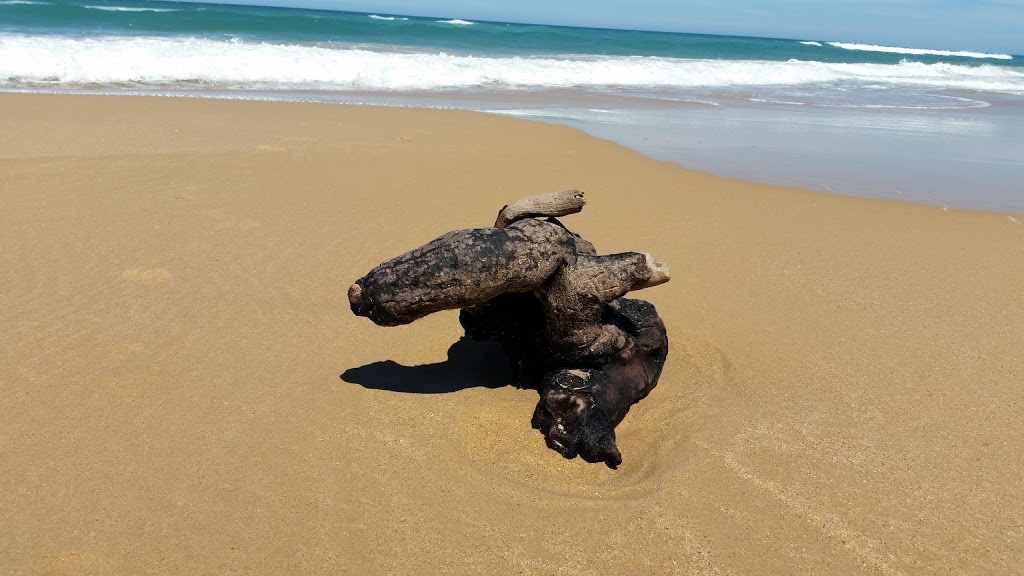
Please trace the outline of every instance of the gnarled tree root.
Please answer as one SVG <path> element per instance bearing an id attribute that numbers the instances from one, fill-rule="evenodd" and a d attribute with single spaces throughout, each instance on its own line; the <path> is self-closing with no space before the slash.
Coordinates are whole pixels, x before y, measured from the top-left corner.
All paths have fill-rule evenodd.
<path id="1" fill-rule="evenodd" d="M 603 462 L 615 469 L 622 461 L 613 430 L 633 404 L 644 398 L 657 384 L 668 350 L 666 328 L 651 303 L 622 297 L 629 292 L 669 281 L 669 269 L 646 254 L 632 252 L 598 256 L 592 244 L 570 232 L 554 217 L 580 212 L 584 203 L 582 191 L 570 191 L 527 198 L 502 208 L 494 227 L 455 231 L 374 268 L 348 290 L 352 311 L 383 326 L 402 325 L 439 310 L 461 308 L 460 320 L 468 338 L 498 342 L 503 346 L 520 386 L 539 390 L 541 396 L 531 422 L 542 432 L 549 447 L 570 459 L 578 455 L 589 462 Z"/>

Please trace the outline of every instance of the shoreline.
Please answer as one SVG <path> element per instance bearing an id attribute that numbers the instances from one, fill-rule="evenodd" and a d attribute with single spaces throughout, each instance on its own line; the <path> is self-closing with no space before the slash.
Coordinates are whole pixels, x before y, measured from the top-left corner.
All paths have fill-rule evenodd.
<path id="1" fill-rule="evenodd" d="M 634 573 L 1014 573 L 1024 566 L 1022 434 L 1024 227 L 1003 213 L 954 210 L 763 185 L 689 171 L 566 127 L 471 112 L 193 99 L 0 94 L 0 166 L 8 180 L 0 188 L 0 324 L 0 457 L 0 564 L 18 573 L 449 573 L 607 574 L 611 568 Z M 605 252 L 648 251 L 674 271 L 671 283 L 633 294 L 656 305 L 669 330 L 670 352 L 661 381 L 616 430 L 624 461 L 618 471 L 558 457 L 528 425 L 537 393 L 512 388 L 492 358 L 448 358 L 448 349 L 461 335 L 455 313 L 440 313 L 400 328 L 379 328 L 348 312 L 347 286 L 375 265 L 453 229 L 489 225 L 500 206 L 523 196 L 569 188 L 585 190 L 589 205 L 563 222 Z M 377 376 L 361 386 L 340 379 L 353 368 Z M 446 393 L 416 393 L 435 379 L 451 385 Z"/>
<path id="2" fill-rule="evenodd" d="M 977 109 L 911 109 L 806 107 L 736 102 L 726 107 L 696 101 L 667 103 L 607 94 L 548 93 L 498 94 L 467 92 L 423 93 L 251 91 L 247 92 L 149 91 L 30 91 L 1 93 L 106 96 L 138 96 L 396 108 L 474 111 L 575 128 L 589 135 L 621 145 L 652 158 L 721 177 L 736 178 L 759 184 L 793 187 L 834 195 L 904 201 L 942 208 L 1024 215 L 1024 197 L 1017 188 L 1024 175 L 1024 164 L 1017 160 L 1024 152 L 1024 145 L 1014 135 L 1024 128 L 1024 99 L 1008 96 Z M 974 183 L 981 181 L 987 184 L 979 189 Z"/>

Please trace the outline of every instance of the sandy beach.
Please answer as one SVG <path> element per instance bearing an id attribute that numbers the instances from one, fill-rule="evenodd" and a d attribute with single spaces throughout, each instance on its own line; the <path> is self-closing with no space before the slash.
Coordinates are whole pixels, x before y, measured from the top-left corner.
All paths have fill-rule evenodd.
<path id="1" fill-rule="evenodd" d="M 750 574 L 1021 574 L 1024 565 L 1024 216 L 842 197 L 718 178 L 651 159 L 572 129 L 470 112 L 164 98 L 1 94 L 0 99 L 0 463 L 0 574 Z M 604 252 L 647 251 L 672 268 L 672 282 L 634 294 L 658 306 L 672 346 L 660 384 L 616 430 L 624 461 L 618 470 L 560 457 L 529 424 L 538 393 L 515 388 L 493 347 L 448 350 L 462 335 L 456 312 L 439 313 L 405 327 L 381 328 L 351 314 L 344 294 L 351 283 L 379 263 L 454 229 L 489 226 L 501 206 L 520 197 L 570 188 L 586 191 L 587 209 L 563 220 Z"/>

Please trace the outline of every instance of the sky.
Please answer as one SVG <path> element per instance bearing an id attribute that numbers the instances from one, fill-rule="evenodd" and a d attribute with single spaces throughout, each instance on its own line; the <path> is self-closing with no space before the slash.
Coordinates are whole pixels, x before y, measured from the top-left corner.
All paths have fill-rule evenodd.
<path id="1" fill-rule="evenodd" d="M 863 43 L 920 48 L 1006 52 L 1018 55 L 1024 54 L 1024 0 L 559 0 L 434 0 L 428 3 L 418 0 L 214 0 L 223 3 L 256 4 L 416 16 L 425 16 L 527 23 L 754 36 Z"/>

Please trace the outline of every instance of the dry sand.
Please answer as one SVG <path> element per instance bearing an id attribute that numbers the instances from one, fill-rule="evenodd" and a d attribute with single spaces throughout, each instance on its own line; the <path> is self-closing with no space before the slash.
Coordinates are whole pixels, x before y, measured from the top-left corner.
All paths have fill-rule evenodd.
<path id="1" fill-rule="evenodd" d="M 0 95 L 0 574 L 947 574 L 1021 574 L 1024 569 L 1024 226 L 1009 216 L 831 196 L 716 178 L 660 163 L 570 129 L 472 113 L 176 99 L 170 98 Z M 529 425 L 537 393 L 512 388 L 490 349 L 444 361 L 460 333 L 456 312 L 438 314 L 406 327 L 384 329 L 349 313 L 344 291 L 372 266 L 452 229 L 489 225 L 500 206 L 517 197 L 572 187 L 587 191 L 589 206 L 564 221 L 604 251 L 647 250 L 673 267 L 672 283 L 637 294 L 655 303 L 667 323 L 672 350 L 660 385 L 617 429 L 625 462 L 619 470 L 561 459 Z"/>

